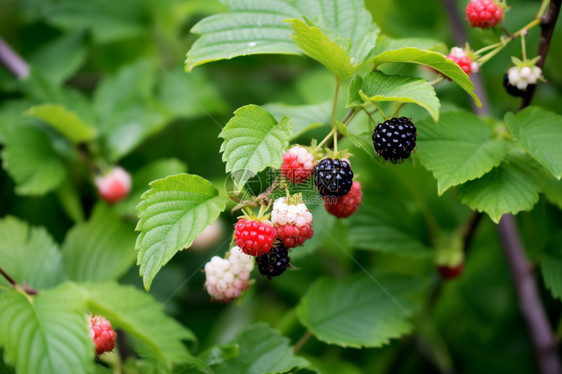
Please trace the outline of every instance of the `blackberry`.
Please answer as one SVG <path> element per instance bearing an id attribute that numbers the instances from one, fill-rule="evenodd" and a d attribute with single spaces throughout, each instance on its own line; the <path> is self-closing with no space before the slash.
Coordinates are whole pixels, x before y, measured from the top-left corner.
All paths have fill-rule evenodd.
<path id="1" fill-rule="evenodd" d="M 288 255 L 288 250 L 284 247 L 282 243 L 277 243 L 269 252 L 260 256 L 256 257 L 256 260 L 260 274 L 267 276 L 270 280 L 272 276 L 273 277 L 278 276 L 285 272 L 288 267 L 290 262 L 290 258 Z"/>
<path id="2" fill-rule="evenodd" d="M 323 196 L 341 196 L 345 195 L 350 191 L 352 184 L 352 180 L 354 175 L 350 165 L 346 160 L 334 159 L 327 158 L 320 161 L 317 164 L 314 168 L 314 181 L 317 187 L 319 194 Z"/>
<path id="3" fill-rule="evenodd" d="M 518 87 L 511 84 L 510 85 L 508 74 L 504 74 L 503 84 L 506 90 L 511 96 L 518 97 L 522 97 L 526 95 L 528 89 L 534 87 L 532 86 L 536 86 L 536 84 L 529 84 L 525 90 L 522 90 L 518 88 Z"/>
<path id="4" fill-rule="evenodd" d="M 410 118 L 404 117 L 390 119 L 378 124 L 373 133 L 372 137 L 375 150 L 378 156 L 382 156 L 386 161 L 407 159 L 412 151 L 415 147 L 417 134 L 416 129 Z"/>

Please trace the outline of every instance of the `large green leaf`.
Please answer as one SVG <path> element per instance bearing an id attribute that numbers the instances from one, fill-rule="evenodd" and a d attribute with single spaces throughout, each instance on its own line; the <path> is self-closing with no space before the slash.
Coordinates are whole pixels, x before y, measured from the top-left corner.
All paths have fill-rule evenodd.
<path id="1" fill-rule="evenodd" d="M 331 100 L 317 104 L 305 105 L 289 105 L 281 103 L 271 103 L 262 106 L 278 121 L 282 121 L 283 117 L 288 116 L 292 121 L 294 125 L 293 132 L 293 138 L 313 128 L 330 124 L 330 116 L 332 105 Z"/>
<path id="2" fill-rule="evenodd" d="M 39 289 L 51 288 L 65 280 L 66 276 L 64 271 L 62 257 L 57 245 L 45 229 L 37 227 L 31 227 L 26 223 L 15 218 L 9 216 L 0 220 L 0 266 L 17 282 L 21 285 L 27 285 Z M 4 278 L 0 277 L 0 284 L 7 284 Z"/>
<path id="3" fill-rule="evenodd" d="M 520 211 L 530 210 L 538 201 L 540 189 L 540 179 L 537 172 L 540 168 L 529 156 L 518 154 L 510 154 L 504 162 L 480 178 L 466 183 L 458 187 L 458 193 L 461 201 L 473 209 L 487 213 L 494 222 L 498 223 L 502 215 L 508 213 L 516 214 Z"/>
<path id="4" fill-rule="evenodd" d="M 291 36 L 299 48 L 303 50 L 307 56 L 311 57 L 325 66 L 331 71 L 340 79 L 346 79 L 352 76 L 355 70 L 351 62 L 351 57 L 347 55 L 346 50 L 336 42 L 332 40 L 317 27 L 308 24 L 299 19 L 293 19 L 288 21 L 293 29 L 294 33 Z"/>
<path id="5" fill-rule="evenodd" d="M 504 140 L 492 138 L 492 129 L 480 117 L 468 112 L 447 112 L 441 115 L 440 121 L 436 123 L 429 119 L 420 121 L 417 125 L 418 137 L 417 154 L 426 168 L 431 171 L 438 182 L 438 195 L 442 194 L 449 188 L 480 177 L 501 163 L 508 151 L 508 143 Z"/>
<path id="6" fill-rule="evenodd" d="M 403 201 L 394 198 L 385 192 L 371 190 L 364 193 L 362 205 L 355 214 L 350 217 L 350 231 L 349 240 L 352 245 L 359 248 L 373 251 L 394 252 L 401 255 L 414 256 L 429 256 L 431 252 L 421 236 L 421 231 Z"/>
<path id="7" fill-rule="evenodd" d="M 546 286 L 555 298 L 562 300 L 562 272 L 559 270 L 562 269 L 562 246 L 559 244 L 562 239 L 562 233 L 559 233 L 551 238 L 547 244 L 542 256 L 540 264 L 543 278 Z"/>
<path id="8" fill-rule="evenodd" d="M 279 373 L 285 373 L 295 368 L 307 366 L 308 362 L 302 358 L 294 356 L 293 352 L 289 344 L 289 339 L 281 336 L 277 331 L 270 328 L 264 324 L 256 324 L 238 333 L 230 343 L 239 345 L 239 353 L 236 357 L 223 361 L 211 366 L 216 374 L 237 374 L 241 373 L 250 374 Z"/>
<path id="9" fill-rule="evenodd" d="M 86 315 L 82 309 L 82 299 L 77 296 L 75 287 L 68 285 L 64 285 L 55 289 L 42 292 L 32 299 L 20 292 L 11 290 L 0 294 L 0 345 L 5 349 L 4 356 L 5 360 L 16 367 L 19 374 L 57 374 L 92 373 L 94 368 L 94 347 L 88 332 L 88 327 Z"/>
<path id="10" fill-rule="evenodd" d="M 481 106 L 480 101 L 474 92 L 474 86 L 465 72 L 454 62 L 446 58 L 443 54 L 411 47 L 382 52 L 370 60 L 376 65 L 387 63 L 414 63 L 428 66 L 438 71 L 449 78 L 457 84 L 464 90 L 471 95 L 477 105 Z"/>
<path id="11" fill-rule="evenodd" d="M 150 184 L 151 188 L 142 196 L 142 200 L 137 207 L 139 218 L 136 230 L 140 232 L 136 242 L 136 249 L 139 250 L 137 260 L 145 288 L 149 289 L 153 279 L 162 267 L 179 251 L 190 246 L 193 241 L 205 228 L 216 220 L 226 205 L 226 200 L 210 182 L 196 175 L 180 174 L 154 181 Z"/>
<path id="12" fill-rule="evenodd" d="M 379 71 L 374 71 L 367 74 L 363 79 L 359 93 L 360 97 L 365 101 L 381 102 L 386 101 L 409 103 L 414 103 L 426 109 L 435 120 L 438 120 L 440 103 L 437 97 L 434 89 L 425 79 L 408 76 L 392 75 L 387 75 Z M 357 82 L 355 81 L 353 86 L 349 87 L 357 88 Z"/>
<path id="13" fill-rule="evenodd" d="M 298 306 L 298 314 L 301 321 L 318 339 L 327 343 L 341 346 L 358 348 L 365 347 L 379 347 L 390 342 L 390 339 L 397 338 L 411 331 L 413 327 L 412 317 L 421 304 L 424 282 L 419 279 L 397 275 L 364 273 L 355 275 L 344 280 L 321 278 L 310 287 Z"/>
<path id="14" fill-rule="evenodd" d="M 107 206 L 100 204 L 96 208 L 89 221 L 75 225 L 68 233 L 62 246 L 64 262 L 70 279 L 77 281 L 97 281 L 116 280 L 126 272 L 134 263 L 136 257 L 135 246 L 135 234 L 132 226 L 126 223 Z"/>
<path id="15" fill-rule="evenodd" d="M 61 105 L 53 104 L 44 104 L 31 107 L 25 114 L 39 118 L 54 128 L 72 142 L 76 143 L 88 141 L 94 139 L 96 135 L 96 130 L 86 124 L 73 112 L 68 110 Z"/>
<path id="16" fill-rule="evenodd" d="M 373 51 L 373 55 L 377 55 L 387 51 L 397 50 L 410 47 L 425 50 L 431 50 L 439 52 L 447 52 L 447 47 L 443 42 L 434 39 L 422 38 L 401 38 L 397 39 L 391 38 L 386 35 L 380 35 L 375 48 Z"/>
<path id="17" fill-rule="evenodd" d="M 165 315 L 161 304 L 157 302 L 148 294 L 132 286 L 126 286 L 108 282 L 107 283 L 85 284 L 81 285 L 86 299 L 86 303 L 89 311 L 106 317 L 115 328 L 119 328 L 136 338 L 148 348 L 155 357 L 167 365 L 176 362 L 181 362 L 190 358 L 190 354 L 181 341 L 185 340 L 194 341 L 195 337 L 191 332 L 171 318 Z"/>
<path id="18" fill-rule="evenodd" d="M 228 13 L 220 14 L 205 18 L 193 27 L 192 32 L 201 35 L 188 52 L 186 60 L 186 69 L 190 70 L 194 67 L 208 62 L 253 54 L 273 53 L 284 54 L 298 54 L 302 52 L 289 37 L 291 27 L 284 20 L 306 17 L 322 24 L 322 29 L 327 29 L 341 40 L 349 39 L 350 45 L 344 46 L 348 55 L 353 58 L 353 65 L 362 63 L 374 47 L 378 31 L 378 27 L 372 23 L 372 18 L 364 6 L 363 0 L 285 0 L 272 1 L 252 0 L 224 0 L 225 5 L 232 11 Z"/>
<path id="19" fill-rule="evenodd" d="M 528 107 L 515 115 L 512 113 L 506 113 L 505 120 L 517 143 L 539 162 L 549 170 L 557 179 L 561 179 L 562 175 L 562 152 L 560 152 L 560 146 L 562 143 L 562 116 L 537 107 Z"/>
<path id="20" fill-rule="evenodd" d="M 238 188 L 242 188 L 248 179 L 268 167 L 280 167 L 282 160 L 282 152 L 288 145 L 292 130 L 292 121 L 286 116 L 278 123 L 271 114 L 261 107 L 254 105 L 248 105 L 238 109 L 219 135 L 224 140 L 220 149 L 223 154 L 223 160 L 226 164 L 226 172 L 232 172 Z"/>
<path id="21" fill-rule="evenodd" d="M 16 193 L 23 195 L 42 195 L 53 190 L 63 182 L 67 172 L 64 163 L 55 152 L 48 136 L 40 130 L 34 127 L 24 125 L 7 130 L 3 133 L 5 146 L 2 152 L 3 166 L 16 183 Z"/>

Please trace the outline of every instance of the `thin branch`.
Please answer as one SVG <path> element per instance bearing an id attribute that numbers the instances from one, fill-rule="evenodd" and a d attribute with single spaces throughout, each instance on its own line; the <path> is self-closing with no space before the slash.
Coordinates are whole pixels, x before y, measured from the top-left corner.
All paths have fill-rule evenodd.
<path id="1" fill-rule="evenodd" d="M 14 77 L 18 79 L 22 79 L 26 78 L 29 74 L 30 70 L 28 65 L 0 36 L 0 62 Z"/>
<path id="2" fill-rule="evenodd" d="M 498 225 L 498 229 L 502 243 L 503 250 L 509 266 L 519 302 L 520 308 L 525 318 L 534 348 L 538 366 L 539 372 L 544 374 L 551 373 L 561 373 L 561 368 L 556 349 L 556 339 L 543 308 L 542 307 L 533 273 L 524 254 L 524 250 L 514 217 L 510 214 L 505 214 L 501 219 Z"/>
<path id="3" fill-rule="evenodd" d="M 17 282 L 10 276 L 0 267 L 0 274 L 14 287 L 18 286 L 17 285 Z"/>
<path id="4" fill-rule="evenodd" d="M 562 0 L 551 0 L 548 8 L 545 14 L 541 18 L 540 29 L 541 27 L 541 34 L 537 51 L 537 56 L 541 56 L 541 58 L 536 65 L 542 69 L 544 65 L 551 41 L 560 10 Z M 530 85 L 523 99 L 520 110 L 530 105 L 534 97 L 537 85 Z"/>
<path id="5" fill-rule="evenodd" d="M 295 354 L 306 344 L 311 337 L 312 335 L 308 329 L 307 329 L 301 338 L 297 342 L 293 347 L 293 353 L 295 353 Z"/>

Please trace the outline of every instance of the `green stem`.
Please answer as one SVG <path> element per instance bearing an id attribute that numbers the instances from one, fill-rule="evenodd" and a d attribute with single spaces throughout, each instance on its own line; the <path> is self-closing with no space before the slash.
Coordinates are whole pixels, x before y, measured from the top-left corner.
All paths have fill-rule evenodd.
<path id="1" fill-rule="evenodd" d="M 336 84 L 334 97 L 331 114 L 331 123 L 332 127 L 336 127 L 336 118 L 335 120 L 336 113 L 337 103 L 339 91 L 340 83 L 340 81 L 338 77 L 336 77 Z"/>
<path id="2" fill-rule="evenodd" d="M 526 62 L 527 59 L 526 54 L 525 34 L 526 33 L 522 33 L 521 36 L 521 40 L 522 58 L 523 62 Z"/>
<path id="3" fill-rule="evenodd" d="M 327 141 L 331 139 L 333 135 L 337 130 L 336 126 L 335 128 L 334 126 L 331 131 L 326 136 L 314 149 L 312 152 L 313 153 L 314 153 L 320 149 Z"/>
<path id="4" fill-rule="evenodd" d="M 443 76 L 441 76 L 437 78 L 432 81 L 428 82 L 431 86 L 435 86 L 436 85 L 445 79 Z"/>
<path id="5" fill-rule="evenodd" d="M 543 16 L 549 6 L 550 0 L 542 0 L 542 2 L 538 12 L 537 13 L 536 18 L 539 19 Z"/>
<path id="6" fill-rule="evenodd" d="M 384 112 L 381 108 L 376 102 L 372 102 L 375 107 L 376 107 L 378 111 L 379 110 L 383 117 L 385 121 L 389 119 L 388 118 Z"/>
<path id="7" fill-rule="evenodd" d="M 299 340 L 294 346 L 293 348 L 293 352 L 296 354 L 306 343 L 310 338 L 312 336 L 309 330 L 306 330 L 302 337 Z"/>

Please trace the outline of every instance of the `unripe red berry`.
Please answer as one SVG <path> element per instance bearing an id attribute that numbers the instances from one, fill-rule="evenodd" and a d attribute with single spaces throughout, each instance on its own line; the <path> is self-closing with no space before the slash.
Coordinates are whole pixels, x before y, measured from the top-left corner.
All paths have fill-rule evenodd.
<path id="1" fill-rule="evenodd" d="M 115 346 L 116 334 L 112 328 L 111 324 L 108 320 L 101 316 L 89 316 L 89 328 L 90 330 L 89 334 L 95 345 L 96 355 L 100 355 L 106 352 L 113 350 Z"/>
<path id="2" fill-rule="evenodd" d="M 122 167 L 115 167 L 104 175 L 97 176 L 94 181 L 98 191 L 99 196 L 110 204 L 113 204 L 125 198 L 129 193 L 131 189 L 131 177 Z"/>

